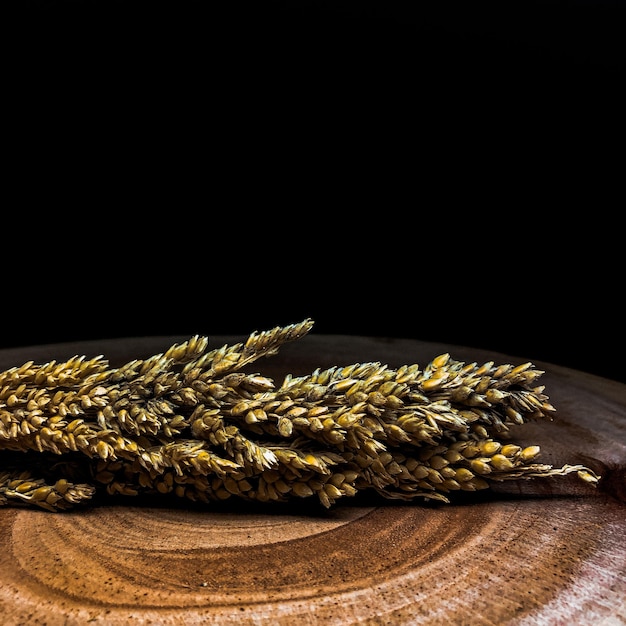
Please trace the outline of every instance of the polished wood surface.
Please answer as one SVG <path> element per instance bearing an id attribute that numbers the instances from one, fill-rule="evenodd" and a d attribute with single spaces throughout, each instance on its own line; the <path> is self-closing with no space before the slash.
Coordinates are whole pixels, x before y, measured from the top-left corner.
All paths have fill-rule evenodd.
<path id="1" fill-rule="evenodd" d="M 403 504 L 359 496 L 327 510 L 304 504 L 257 506 L 229 502 L 204 508 L 151 501 L 119 500 L 62 513 L 0 507 L 0 622 L 3 626 L 109 624 L 211 624 L 264 625 L 425 624 L 614 625 L 626 623 L 626 385 L 535 360 L 546 373 L 540 380 L 557 411 L 554 422 L 528 423 L 513 431 L 516 442 L 542 446 L 541 463 L 584 463 L 604 477 L 597 489 L 586 485 L 573 476 L 510 483 L 449 505 Z M 257 361 L 255 369 L 279 382 L 284 373 L 305 374 L 319 367 L 377 360 L 395 366 L 407 363 L 425 364 L 444 351 L 465 362 L 522 363 L 513 356 L 421 341 L 312 334 L 282 348 L 278 355 Z M 159 352 L 187 337 L 149 337 L 49 345 L 0 351 L 1 370 L 32 360 L 37 362 L 103 354 L 115 365 Z M 223 336 L 210 339 L 214 347 L 244 339 Z"/>

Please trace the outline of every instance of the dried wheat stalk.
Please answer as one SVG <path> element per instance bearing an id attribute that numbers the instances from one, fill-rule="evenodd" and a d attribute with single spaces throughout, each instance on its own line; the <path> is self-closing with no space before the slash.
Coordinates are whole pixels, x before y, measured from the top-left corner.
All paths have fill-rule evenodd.
<path id="1" fill-rule="evenodd" d="M 246 342 L 209 350 L 207 337 L 195 336 L 145 360 L 134 360 L 114 369 L 101 357 L 87 359 L 80 355 L 60 363 L 54 361 L 40 365 L 30 362 L 0 373 L 0 505 L 19 504 L 34 505 L 52 511 L 65 510 L 99 493 L 112 495 L 171 494 L 196 501 L 218 501 L 234 497 L 265 502 L 315 496 L 327 508 L 341 498 L 371 489 L 387 498 L 450 501 L 451 492 L 485 490 L 494 481 L 560 476 L 575 472 L 583 480 L 595 484 L 599 477 L 582 465 L 568 465 L 558 468 L 534 462 L 539 452 L 537 445 L 523 448 L 509 441 L 509 427 L 529 420 L 551 418 L 555 410 L 536 382 L 543 373 L 532 365 L 464 364 L 443 353 L 422 369 L 416 364 L 393 369 L 376 361 L 317 370 L 304 377 L 287 376 L 279 387 L 262 375 L 241 370 L 263 356 L 274 355 L 282 344 L 307 335 L 314 322 L 307 321 L 250 335 Z"/>

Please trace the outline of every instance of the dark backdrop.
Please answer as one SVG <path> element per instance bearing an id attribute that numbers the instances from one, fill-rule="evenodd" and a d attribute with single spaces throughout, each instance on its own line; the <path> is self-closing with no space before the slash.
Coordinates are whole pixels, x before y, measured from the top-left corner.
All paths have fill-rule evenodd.
<path id="1" fill-rule="evenodd" d="M 6 264 L 1 348 L 73 340 L 152 335 L 242 334 L 314 318 L 314 333 L 413 338 L 493 350 L 524 359 L 548 361 L 625 382 L 622 296 L 618 271 L 622 252 L 608 224 L 594 225 L 592 215 L 563 232 L 563 219 L 557 215 L 551 227 L 537 211 L 517 215 L 503 206 L 502 211 L 454 215 L 446 208 L 436 209 L 417 195 L 410 209 L 398 196 L 385 194 L 365 206 L 352 209 L 336 203 L 314 205 L 296 203 L 279 216 L 272 210 L 249 206 L 250 213 L 206 195 L 206 209 L 189 211 L 182 204 L 112 212 L 107 206 L 88 207 L 68 218 L 56 215 L 43 225 L 38 237 L 23 242 Z M 236 216 L 225 223 L 222 213 Z"/>
<path id="2" fill-rule="evenodd" d="M 16 34 L 11 95 L 2 252 L 3 267 L 1 347 L 136 335 L 244 334 L 313 317 L 315 333 L 402 337 L 485 348 L 522 358 L 552 362 L 623 381 L 623 237 L 619 215 L 624 203 L 619 155 L 624 140 L 619 76 L 623 70 L 623 4 L 608 1 L 484 2 L 261 2 L 257 3 L 131 2 L 23 2 L 13 24 Z"/>

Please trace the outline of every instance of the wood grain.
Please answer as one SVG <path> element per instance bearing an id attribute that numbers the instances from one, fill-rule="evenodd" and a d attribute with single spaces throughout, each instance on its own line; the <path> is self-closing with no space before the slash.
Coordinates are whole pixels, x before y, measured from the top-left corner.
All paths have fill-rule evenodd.
<path id="1" fill-rule="evenodd" d="M 542 463 L 585 463 L 604 477 L 598 490 L 570 477 L 509 483 L 450 505 L 398 504 L 360 496 L 327 511 L 308 505 L 249 506 L 230 502 L 205 508 L 129 499 L 63 513 L 11 508 L 0 509 L 0 622 L 3 626 L 109 624 L 345 625 L 349 624 L 612 625 L 626 624 L 626 385 L 545 363 L 534 362 L 547 373 L 540 379 L 558 414 L 553 422 L 525 424 L 513 433 L 517 442 L 542 446 Z M 377 360 L 395 366 L 411 362 L 423 365 L 445 351 L 458 360 L 517 364 L 529 360 L 464 347 L 407 340 L 311 335 L 282 347 L 278 355 L 254 364 L 259 371 L 279 381 L 285 373 L 305 374 L 319 367 Z M 73 356 L 105 354 L 113 366 L 158 352 L 186 337 L 150 337 L 50 345 L 0 351 L 0 368 Z M 210 339 L 214 347 L 243 339 L 223 336 Z"/>

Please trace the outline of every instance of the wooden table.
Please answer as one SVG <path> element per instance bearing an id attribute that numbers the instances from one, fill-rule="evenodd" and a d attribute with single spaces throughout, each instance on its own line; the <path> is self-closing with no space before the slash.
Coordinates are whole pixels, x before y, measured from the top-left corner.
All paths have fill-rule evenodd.
<path id="1" fill-rule="evenodd" d="M 558 414 L 553 422 L 527 423 L 514 432 L 517 442 L 542 446 L 541 463 L 584 463 L 605 477 L 597 490 L 572 477 L 501 484 L 500 488 L 451 505 L 405 504 L 356 497 L 327 511 L 305 506 L 253 506 L 229 503 L 201 509 L 190 506 L 162 506 L 158 502 L 100 505 L 64 513 L 12 508 L 0 508 L 0 623 L 4 626 L 110 624 L 133 624 L 342 625 L 346 624 L 589 625 L 615 626 L 626 622 L 626 385 L 550 364 L 534 362 L 547 373 L 540 379 Z M 285 373 L 304 374 L 318 367 L 379 360 L 394 367 L 407 363 L 425 364 L 443 352 L 465 362 L 522 363 L 515 357 L 457 346 L 407 340 L 310 335 L 281 348 L 279 355 L 256 362 L 257 370 L 279 382 Z M 159 352 L 187 337 L 151 337 L 49 345 L 0 351 L 0 368 L 5 369 L 32 359 L 38 362 L 66 359 L 76 354 L 105 355 L 114 366 Z M 242 341 L 243 337 L 212 337 L 212 347 Z"/>

